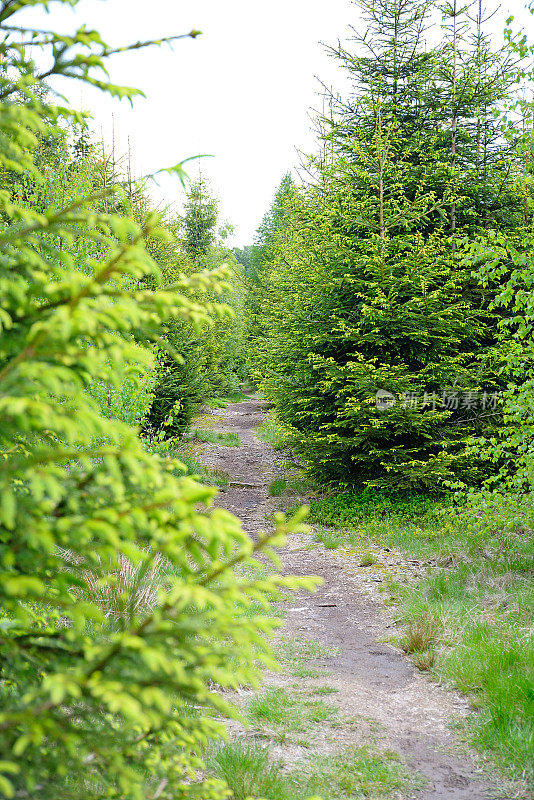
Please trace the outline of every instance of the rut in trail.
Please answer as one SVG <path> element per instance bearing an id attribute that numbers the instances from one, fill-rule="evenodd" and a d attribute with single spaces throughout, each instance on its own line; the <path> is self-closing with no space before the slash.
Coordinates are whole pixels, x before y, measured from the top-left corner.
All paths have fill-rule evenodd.
<path id="1" fill-rule="evenodd" d="M 362 720 L 363 733 L 347 735 L 340 731 L 341 744 L 362 743 L 366 725 L 376 726 L 381 732 L 381 745 L 398 753 L 410 767 L 426 777 L 426 788 L 411 792 L 402 800 L 476 800 L 512 797 L 481 772 L 474 756 L 459 744 L 449 725 L 454 719 L 470 713 L 466 700 L 456 693 L 444 689 L 422 674 L 402 652 L 377 640 L 392 633 L 388 629 L 391 618 L 360 582 L 358 574 L 337 551 L 328 551 L 318 547 L 310 548 L 311 536 L 291 540 L 281 555 L 285 573 L 321 576 L 325 584 L 314 594 L 299 594 L 287 615 L 283 632 L 286 637 L 306 637 L 336 648 L 337 655 L 319 659 L 318 665 L 329 670 L 328 684 L 339 691 L 330 698 L 346 716 Z M 268 527 L 270 514 L 279 507 L 278 499 L 268 496 L 269 483 L 282 473 L 278 457 L 273 448 L 255 438 L 254 430 L 261 422 L 261 400 L 250 398 L 244 402 L 229 405 L 215 431 L 238 433 L 242 444 L 240 448 L 211 446 L 205 448 L 203 459 L 209 466 L 226 471 L 230 477 L 229 486 L 220 493 L 216 503 L 242 518 L 245 529 L 254 537 Z M 314 746 L 324 752 L 335 752 L 335 743 L 319 737 Z M 285 759 L 294 760 L 303 755 L 290 746 L 279 751 Z M 267 676 L 268 683 L 282 686 L 281 676 Z M 313 686 L 314 678 L 300 678 L 301 682 Z"/>

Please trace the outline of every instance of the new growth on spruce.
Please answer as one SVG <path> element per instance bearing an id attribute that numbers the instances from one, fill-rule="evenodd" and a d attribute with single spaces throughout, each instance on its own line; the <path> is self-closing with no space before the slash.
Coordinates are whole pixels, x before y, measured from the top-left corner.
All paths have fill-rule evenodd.
<path id="1" fill-rule="evenodd" d="M 58 136 L 66 148 L 71 130 L 85 124 L 82 115 L 51 100 L 45 81 L 56 75 L 77 77 L 115 95 L 132 98 L 136 92 L 114 86 L 102 78 L 105 57 L 114 51 L 85 26 L 72 37 L 24 28 L 16 13 L 26 6 L 50 5 L 32 0 L 1 5 L 0 158 L 2 169 L 0 246 L 0 793 L 3 797 L 77 798 L 226 798 L 225 784 L 205 778 L 201 754 L 208 740 L 224 733 L 223 717 L 237 714 L 219 690 L 258 681 L 260 666 L 273 663 L 268 642 L 276 623 L 264 612 L 281 587 L 297 586 L 298 580 L 276 576 L 257 581 L 234 569 L 240 564 L 254 565 L 259 551 L 276 562 L 273 546 L 282 544 L 288 531 L 300 529 L 300 515 L 289 524 L 279 515 L 275 532 L 253 543 L 232 514 L 212 508 L 215 491 L 185 476 L 181 463 L 148 454 L 138 435 L 138 419 L 117 419 L 108 406 L 106 387 L 119 390 L 126 373 L 133 391 L 143 392 L 166 325 L 209 326 L 227 314 L 217 299 L 225 292 L 226 270 L 179 274 L 172 284 L 161 284 L 161 270 L 152 254 L 156 243 L 167 246 L 173 238 L 162 226 L 160 215 L 149 211 L 138 220 L 110 208 L 120 194 L 114 186 L 88 197 L 73 177 L 65 196 L 46 201 L 46 167 L 38 161 L 44 144 Z M 40 73 L 43 53 L 51 67 Z M 107 212 L 101 205 L 104 195 L 111 199 Z"/>

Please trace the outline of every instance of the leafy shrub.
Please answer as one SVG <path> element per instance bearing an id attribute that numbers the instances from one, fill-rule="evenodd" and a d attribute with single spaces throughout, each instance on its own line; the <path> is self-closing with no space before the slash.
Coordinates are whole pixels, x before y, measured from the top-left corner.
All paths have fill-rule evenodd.
<path id="1" fill-rule="evenodd" d="M 433 515 L 439 510 L 440 504 L 432 495 L 415 493 L 407 495 L 401 492 L 367 489 L 361 492 L 348 492 L 325 496 L 313 501 L 310 508 L 310 519 L 321 524 L 342 527 L 352 527 L 371 518 L 389 518 L 400 519 L 423 518 L 427 515 Z"/>

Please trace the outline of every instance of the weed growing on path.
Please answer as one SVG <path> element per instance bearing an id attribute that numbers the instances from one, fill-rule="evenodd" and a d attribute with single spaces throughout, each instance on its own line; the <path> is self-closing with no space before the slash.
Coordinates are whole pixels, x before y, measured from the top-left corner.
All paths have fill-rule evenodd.
<path id="1" fill-rule="evenodd" d="M 368 549 L 364 551 L 361 557 L 360 564 L 361 567 L 366 567 L 371 566 L 377 563 L 377 559 L 376 554 Z"/>
<path id="2" fill-rule="evenodd" d="M 339 689 L 333 687 L 326 686 L 322 687 L 316 687 L 309 691 L 313 695 L 326 696 L 332 694 L 338 693 Z"/>
<path id="3" fill-rule="evenodd" d="M 338 709 L 320 700 L 310 700 L 297 693 L 289 693 L 285 688 L 271 688 L 253 698 L 249 703 L 248 712 L 250 719 L 256 723 L 277 726 L 287 732 L 305 732 L 317 724 L 335 720 L 339 714 Z"/>
<path id="4" fill-rule="evenodd" d="M 340 653 L 339 648 L 331 647 L 321 642 L 304 638 L 285 638 L 277 641 L 274 646 L 276 657 L 287 673 L 296 677 L 319 677 L 328 673 L 324 670 L 314 669 L 309 662 L 332 657 Z"/>
<path id="5" fill-rule="evenodd" d="M 213 431 L 203 430 L 199 428 L 190 428 L 184 436 L 184 441 L 191 441 L 196 440 L 202 442 L 214 444 L 222 446 L 237 447 L 241 446 L 241 442 L 238 434 L 231 432 L 226 432 L 222 433 Z"/>
<path id="6" fill-rule="evenodd" d="M 291 442 L 291 438 L 285 428 L 278 421 L 270 411 L 263 414 L 261 423 L 255 431 L 257 438 L 270 445 L 276 450 L 280 450 L 289 446 Z"/>
<path id="7" fill-rule="evenodd" d="M 349 748 L 335 755 L 327 756 L 315 756 L 298 763 L 291 769 L 285 769 L 282 762 L 270 759 L 269 749 L 255 743 L 244 744 L 240 740 L 217 747 L 207 758 L 208 768 L 214 776 L 225 781 L 232 793 L 233 800 L 245 800 L 249 797 L 261 797 L 267 800 L 302 800 L 313 795 L 319 795 L 325 800 L 388 800 L 422 788 L 424 783 L 420 776 L 409 772 L 394 753 L 379 753 L 367 748 Z"/>
<path id="8" fill-rule="evenodd" d="M 337 549 L 340 545 L 339 538 L 336 533 L 331 531 L 319 529 L 314 532 L 314 541 L 322 544 L 325 548 L 330 550 Z"/>

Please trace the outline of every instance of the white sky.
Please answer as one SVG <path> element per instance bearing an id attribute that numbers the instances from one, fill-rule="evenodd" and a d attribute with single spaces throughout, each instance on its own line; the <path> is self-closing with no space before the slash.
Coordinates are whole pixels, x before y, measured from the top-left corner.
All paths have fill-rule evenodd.
<path id="1" fill-rule="evenodd" d="M 298 162 L 296 147 L 309 152 L 315 148 L 308 111 L 320 104 L 318 79 L 341 88 L 343 78 L 334 61 L 328 57 L 320 41 L 332 44 L 346 37 L 349 23 L 358 28 L 358 9 L 347 0 L 153 0 L 81 0 L 74 11 L 60 10 L 54 2 L 48 24 L 66 30 L 83 23 L 100 31 L 105 41 L 115 46 L 197 29 L 203 32 L 196 40 L 177 41 L 171 49 L 167 46 L 116 56 L 109 62 L 112 81 L 142 89 L 148 98 L 135 100 L 133 111 L 125 101 L 118 103 L 86 87 L 67 90 L 74 103 L 94 113 L 96 129 L 109 144 L 114 126 L 117 151 L 125 151 L 130 136 L 135 173 L 140 174 L 156 171 L 196 154 L 209 153 L 215 157 L 202 160 L 202 169 L 220 201 L 221 215 L 237 227 L 233 244 L 240 246 L 250 243 L 284 173 Z M 153 191 L 154 198 L 181 206 L 183 192 L 176 178 L 165 177 Z M 509 0 L 505 11 L 525 18 L 523 0 Z M 197 173 L 198 167 L 192 163 L 188 169 L 193 178 Z M 492 22 L 500 35 L 502 19 Z"/>

